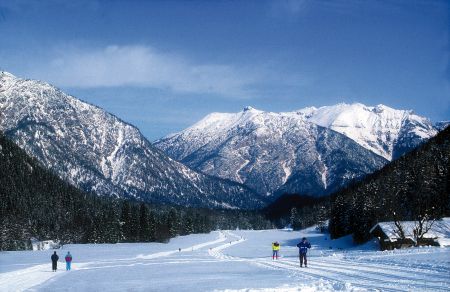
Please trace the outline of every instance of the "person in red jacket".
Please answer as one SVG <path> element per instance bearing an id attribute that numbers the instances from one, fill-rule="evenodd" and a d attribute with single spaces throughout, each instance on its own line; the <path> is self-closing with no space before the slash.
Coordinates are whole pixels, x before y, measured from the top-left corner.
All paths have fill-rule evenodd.
<path id="1" fill-rule="evenodd" d="M 71 270 L 71 266 L 72 256 L 70 253 L 69 251 L 65 257 L 66 265 L 66 271 L 67 271 Z"/>

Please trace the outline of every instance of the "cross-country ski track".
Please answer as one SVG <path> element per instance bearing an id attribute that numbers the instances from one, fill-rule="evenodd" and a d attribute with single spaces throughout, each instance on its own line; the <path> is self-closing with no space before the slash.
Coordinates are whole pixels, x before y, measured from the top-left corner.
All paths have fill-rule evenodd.
<path id="1" fill-rule="evenodd" d="M 57 251 L 61 260 L 69 249 L 74 256 L 72 271 L 66 272 L 64 262 L 59 262 L 59 270 L 55 273 L 51 272 L 50 257 L 52 251 L 40 251 L 6 252 L 0 253 L 0 291 L 122 291 L 264 291 L 411 291 L 419 289 L 423 291 L 450 291 L 450 248 L 431 247 L 385 252 L 377 251 L 373 243 L 369 243 L 363 246 L 352 246 L 348 238 L 331 241 L 323 234 L 317 233 L 311 228 L 298 232 L 293 232 L 278 230 L 254 231 L 218 231 L 203 235 L 192 235 L 175 238 L 167 244 L 152 243 L 105 245 L 69 245 Z M 307 236 L 313 246 L 309 253 L 309 268 L 300 268 L 295 245 L 302 236 Z M 272 261 L 270 243 L 276 240 L 281 243 L 281 259 Z"/>

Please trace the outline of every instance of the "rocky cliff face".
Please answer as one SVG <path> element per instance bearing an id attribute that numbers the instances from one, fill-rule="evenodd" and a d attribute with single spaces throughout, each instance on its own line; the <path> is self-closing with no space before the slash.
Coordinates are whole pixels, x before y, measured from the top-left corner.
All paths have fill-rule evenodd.
<path id="1" fill-rule="evenodd" d="M 144 138 L 138 129 L 99 108 L 81 101 L 44 82 L 20 79 L 6 72 L 0 72 L 0 130 L 13 140 L 30 155 L 35 157 L 44 165 L 72 184 L 84 190 L 107 196 L 130 197 L 150 202 L 172 203 L 193 206 L 224 208 L 257 208 L 265 204 L 256 193 L 241 184 L 215 178 L 199 173 L 170 158 Z"/>
<path id="2" fill-rule="evenodd" d="M 201 172 L 242 183 L 263 194 L 270 195 L 282 192 L 296 192 L 313 195 L 323 195 L 333 192 L 353 179 L 361 177 L 382 167 L 388 160 L 368 150 L 344 135 L 309 121 L 302 112 L 277 113 L 259 111 L 247 106 L 243 111 L 236 113 L 212 113 L 191 127 L 179 133 L 171 135 L 155 142 L 156 146 L 164 151 L 170 156 Z"/>

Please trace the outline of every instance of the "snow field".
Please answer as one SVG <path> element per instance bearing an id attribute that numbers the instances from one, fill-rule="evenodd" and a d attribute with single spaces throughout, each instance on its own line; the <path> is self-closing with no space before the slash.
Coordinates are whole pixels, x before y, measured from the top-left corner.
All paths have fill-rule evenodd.
<path id="1" fill-rule="evenodd" d="M 57 273 L 52 273 L 49 257 L 53 251 L 0 252 L 0 291 L 204 291 L 414 291 L 450 291 L 450 248 L 427 247 L 383 252 L 377 250 L 377 246 L 373 241 L 361 246 L 354 246 L 348 236 L 337 240 L 329 240 L 328 235 L 317 233 L 313 227 L 297 232 L 278 230 L 250 231 L 218 231 L 207 234 L 178 237 L 171 240 L 168 244 L 152 243 L 131 244 L 69 245 L 57 251 L 61 259 L 69 249 L 75 258 L 71 272 L 62 271 L 66 266 L 61 262 Z M 309 239 L 313 247 L 308 254 L 308 268 L 299 268 L 297 243 L 303 235 Z M 280 260 L 271 260 L 271 242 L 278 240 L 281 245 L 281 256 Z"/>

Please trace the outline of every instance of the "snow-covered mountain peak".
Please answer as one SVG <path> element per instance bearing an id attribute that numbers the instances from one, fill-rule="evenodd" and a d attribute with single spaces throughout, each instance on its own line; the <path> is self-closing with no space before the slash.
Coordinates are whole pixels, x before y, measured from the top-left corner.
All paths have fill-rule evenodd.
<path id="1" fill-rule="evenodd" d="M 254 110 L 252 111 L 259 111 L 257 110 L 251 106 L 246 106 L 243 108 L 243 112 L 250 111 Z"/>
<path id="2" fill-rule="evenodd" d="M 0 71 L 0 92 L 2 92 L 4 91 L 12 85 L 17 79 L 14 75 L 5 71 Z"/>
<path id="3" fill-rule="evenodd" d="M 400 112 L 403 114 L 414 114 L 414 111 L 412 110 L 398 110 L 391 107 L 387 106 L 383 104 L 379 104 L 375 106 L 374 107 L 362 105 L 367 109 L 370 109 L 372 112 L 377 113 L 379 114 L 384 113 L 388 115 L 393 115 L 396 113 Z"/>
<path id="4" fill-rule="evenodd" d="M 304 123 L 305 121 L 304 117 L 300 116 L 293 112 L 278 113 L 272 112 L 267 112 L 255 109 L 251 107 L 245 107 L 242 111 L 235 113 L 218 113 L 216 112 L 209 114 L 195 124 L 179 133 L 172 134 L 167 137 L 166 138 L 178 135 L 188 137 L 192 141 L 198 139 L 196 143 L 204 144 L 210 142 L 218 134 L 222 133 L 224 134 L 236 128 L 243 129 L 248 129 L 267 128 L 265 127 L 274 128 L 279 127 L 281 122 L 286 126 L 287 123 Z"/>
<path id="5" fill-rule="evenodd" d="M 313 106 L 309 107 L 307 107 L 296 111 L 297 114 L 300 115 L 304 116 L 305 118 L 309 118 L 311 115 L 317 111 L 317 108 Z"/>
<path id="6" fill-rule="evenodd" d="M 8 72 L 4 71 L 0 71 L 0 78 L 8 77 L 11 78 L 16 78 L 14 75 Z"/>
<path id="7" fill-rule="evenodd" d="M 412 110 L 397 110 L 382 104 L 375 106 L 369 106 L 359 103 L 348 104 L 342 103 L 332 106 L 324 106 L 316 109 L 308 108 L 298 111 L 303 114 L 309 121 L 321 126 L 326 127 L 341 133 L 352 139 L 364 147 L 385 158 L 391 160 L 399 155 L 400 152 L 405 152 L 398 149 L 415 147 L 423 140 L 428 139 L 437 133 L 429 119 L 414 114 Z M 411 145 L 405 145 L 404 136 L 409 136 L 408 140 L 417 140 Z"/>
<path id="8" fill-rule="evenodd" d="M 380 113 L 384 111 L 385 110 L 391 110 L 393 109 L 389 107 L 382 104 L 379 104 L 374 107 L 373 107 L 372 111 L 376 113 Z"/>

